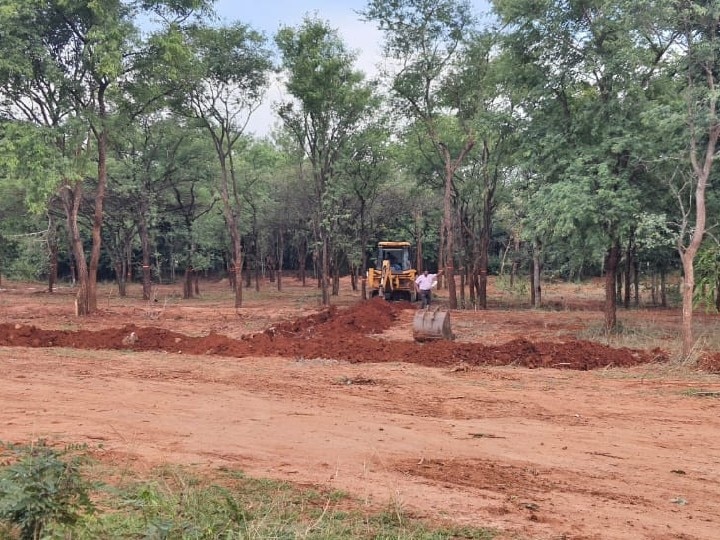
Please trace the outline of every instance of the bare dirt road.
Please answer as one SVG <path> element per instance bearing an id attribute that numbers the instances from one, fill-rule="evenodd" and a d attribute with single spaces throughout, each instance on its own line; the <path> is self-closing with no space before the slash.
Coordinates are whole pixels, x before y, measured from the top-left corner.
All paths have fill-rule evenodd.
<path id="1" fill-rule="evenodd" d="M 205 469 L 229 464 L 250 474 L 345 490 L 370 508 L 394 507 L 427 520 L 496 527 L 506 539 L 717 539 L 720 521 L 720 376 L 670 366 L 661 349 L 613 349 L 573 338 L 579 329 L 593 326 L 603 315 L 588 310 L 545 312 L 496 310 L 453 314 L 457 341 L 439 346 L 411 342 L 412 311 L 395 306 L 340 309 L 326 313 L 292 301 L 258 298 L 239 314 L 209 296 L 205 300 L 148 305 L 137 299 L 110 299 L 98 315 L 81 322 L 72 317 L 70 296 L 40 294 L 18 288 L 0 292 L 0 367 L 0 439 L 19 443 L 47 436 L 52 441 L 87 443 L 104 459 L 140 469 L 163 463 L 182 463 Z M 678 314 L 637 311 L 632 316 L 651 317 L 659 325 L 673 323 Z"/>

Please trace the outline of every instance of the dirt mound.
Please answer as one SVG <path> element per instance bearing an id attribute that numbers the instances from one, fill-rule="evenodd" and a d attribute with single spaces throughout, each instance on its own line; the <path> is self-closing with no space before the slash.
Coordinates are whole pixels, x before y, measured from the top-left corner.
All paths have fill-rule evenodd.
<path id="1" fill-rule="evenodd" d="M 342 310 L 332 307 L 319 313 L 276 325 L 260 333 L 237 340 L 214 333 L 201 337 L 193 337 L 154 327 L 140 327 L 133 325 L 95 331 L 80 330 L 76 331 L 44 330 L 33 326 L 0 324 L 0 346 L 57 347 L 151 351 L 164 351 L 174 353 L 244 357 L 280 356 L 292 358 L 329 358 L 356 363 L 389 362 L 396 361 L 431 366 L 464 364 L 473 365 L 515 365 L 533 368 L 544 367 L 563 369 L 590 370 L 606 366 L 621 367 L 666 360 L 661 350 L 645 351 L 622 348 L 616 349 L 592 342 L 573 340 L 562 342 L 533 342 L 520 338 L 498 346 L 443 341 L 424 343 L 394 341 L 372 337 L 391 327 L 397 319 L 401 310 L 409 307 L 403 304 L 391 304 L 378 299 Z"/>
<path id="2" fill-rule="evenodd" d="M 698 368 L 703 371 L 710 373 L 716 374 L 720 374 L 720 353 L 708 353 L 701 358 L 698 364 Z"/>
<path id="3" fill-rule="evenodd" d="M 411 304 L 393 304 L 376 298 L 368 302 L 360 303 L 351 309 L 340 311 L 335 305 L 319 313 L 300 318 L 293 321 L 278 324 L 265 331 L 266 336 L 285 336 L 289 335 L 310 337 L 355 334 L 377 334 L 387 329 L 397 320 L 399 312 Z"/>

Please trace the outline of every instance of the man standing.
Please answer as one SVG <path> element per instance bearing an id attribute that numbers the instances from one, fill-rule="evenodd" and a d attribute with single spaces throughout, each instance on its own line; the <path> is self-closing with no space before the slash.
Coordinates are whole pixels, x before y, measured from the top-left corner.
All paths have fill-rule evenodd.
<path id="1" fill-rule="evenodd" d="M 439 270 L 437 274 L 429 274 L 427 270 L 424 270 L 423 273 L 418 276 L 415 281 L 415 286 L 421 301 L 421 308 L 429 307 L 432 297 L 432 287 L 436 282 L 437 276 L 442 274 L 443 270 Z"/>

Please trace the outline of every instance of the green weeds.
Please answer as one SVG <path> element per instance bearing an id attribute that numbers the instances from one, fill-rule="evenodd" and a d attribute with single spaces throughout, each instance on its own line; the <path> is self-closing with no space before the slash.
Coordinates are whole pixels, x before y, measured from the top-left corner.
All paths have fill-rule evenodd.
<path id="1" fill-rule="evenodd" d="M 182 540 L 279 539 L 339 539 L 354 538 L 408 540 L 470 539 L 491 540 L 497 533 L 491 529 L 468 527 L 433 527 L 413 519 L 398 504 L 389 504 L 385 512 L 375 513 L 345 493 L 337 490 L 301 489 L 289 483 L 248 477 L 240 471 L 223 468 L 201 477 L 182 467 L 164 465 L 141 479 L 119 475 L 117 470 L 96 463 L 92 465 L 73 452 L 52 450 L 42 442 L 33 446 L 12 447 L 13 457 L 0 466 L 0 517 L 6 528 L 0 528 L 0 539 L 66 539 L 80 540 L 111 539 Z M 116 478 L 115 482 L 91 484 L 86 477 Z M 81 476 L 80 463 L 87 464 Z"/>
<path id="2" fill-rule="evenodd" d="M 0 520 L 6 524 L 5 533 L 9 534 L 13 533 L 22 540 L 34 540 L 45 537 L 45 530 L 54 524 L 72 526 L 94 510 L 89 495 L 92 485 L 80 474 L 81 466 L 85 460 L 80 451 L 84 447 L 67 447 L 60 451 L 48 446 L 45 441 L 41 440 L 29 446 L 2 444 L 2 452 L 5 463 L 0 472 Z"/>

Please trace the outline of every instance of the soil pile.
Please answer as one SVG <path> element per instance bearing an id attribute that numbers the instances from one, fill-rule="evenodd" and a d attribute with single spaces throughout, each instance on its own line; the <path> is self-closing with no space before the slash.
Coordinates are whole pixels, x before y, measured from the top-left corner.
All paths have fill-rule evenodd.
<path id="1" fill-rule="evenodd" d="M 701 358 L 698 364 L 698 368 L 701 370 L 709 373 L 720 374 L 720 353 L 708 353 Z"/>
<path id="2" fill-rule="evenodd" d="M 154 327 L 140 327 L 130 324 L 122 327 L 95 331 L 44 330 L 34 326 L 0 324 L 0 346 L 55 347 L 149 351 L 203 355 L 217 355 L 240 358 L 247 357 L 279 356 L 298 359 L 329 358 L 353 363 L 406 362 L 429 366 L 472 365 L 515 365 L 533 368 L 546 367 L 562 369 L 590 370 L 609 366 L 622 367 L 667 360 L 665 354 L 658 349 L 647 351 L 623 348 L 617 349 L 588 341 L 570 340 L 562 342 L 531 342 L 521 338 L 498 346 L 444 341 L 421 343 L 387 340 L 378 335 L 394 323 L 403 309 L 413 308 L 408 303 L 390 304 L 378 298 L 343 310 L 333 307 L 312 315 L 276 325 L 258 334 L 246 336 L 238 340 L 214 333 L 201 337 L 193 337 Z"/>

